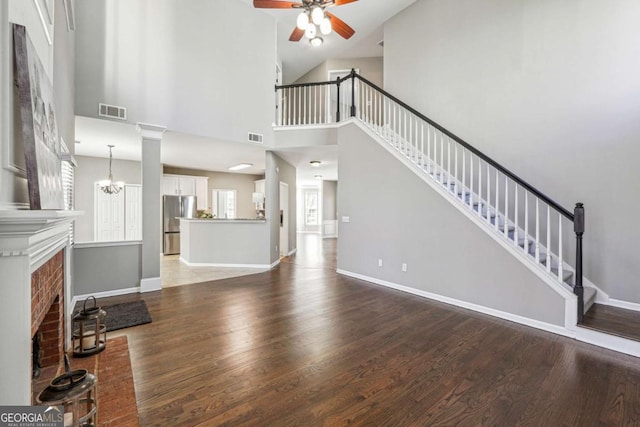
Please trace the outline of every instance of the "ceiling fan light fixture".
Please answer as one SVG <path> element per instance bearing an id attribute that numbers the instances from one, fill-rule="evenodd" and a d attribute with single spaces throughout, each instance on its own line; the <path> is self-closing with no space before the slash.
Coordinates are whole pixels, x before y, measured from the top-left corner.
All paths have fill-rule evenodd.
<path id="1" fill-rule="evenodd" d="M 309 17 L 306 12 L 302 12 L 298 15 L 297 20 L 297 27 L 301 30 L 306 30 L 307 27 L 309 23 Z"/>
<path id="2" fill-rule="evenodd" d="M 310 40 L 310 44 L 314 47 L 318 47 L 322 45 L 323 43 L 323 39 L 320 37 L 317 36 Z"/>
<path id="3" fill-rule="evenodd" d="M 315 38 L 316 34 L 316 27 L 313 23 L 309 22 L 307 26 L 305 31 L 305 35 L 308 39 L 312 39 Z"/>
<path id="4" fill-rule="evenodd" d="M 331 33 L 332 29 L 331 22 L 329 18 L 325 17 L 322 21 L 320 25 L 320 30 L 323 35 L 327 35 Z"/>
<path id="5" fill-rule="evenodd" d="M 324 12 L 322 8 L 317 6 L 313 8 L 312 7 L 311 16 L 312 22 L 316 25 L 320 25 L 325 16 Z"/>

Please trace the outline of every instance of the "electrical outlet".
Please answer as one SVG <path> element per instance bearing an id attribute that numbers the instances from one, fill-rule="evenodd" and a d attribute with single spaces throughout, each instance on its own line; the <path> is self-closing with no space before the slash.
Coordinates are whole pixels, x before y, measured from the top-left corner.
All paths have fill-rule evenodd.
<path id="1" fill-rule="evenodd" d="M 402 263 L 402 270 L 403 272 L 407 272 L 407 265 L 406 263 Z"/>
<path id="2" fill-rule="evenodd" d="M 383 265 L 383 261 L 382 259 L 378 259 L 378 267 L 382 267 Z"/>
<path id="3" fill-rule="evenodd" d="M 348 216 L 342 216 L 342 222 L 345 223 L 349 223 L 350 221 L 350 217 Z"/>
<path id="4" fill-rule="evenodd" d="M 275 251 L 277 254 L 278 250 L 278 245 L 275 245 Z"/>

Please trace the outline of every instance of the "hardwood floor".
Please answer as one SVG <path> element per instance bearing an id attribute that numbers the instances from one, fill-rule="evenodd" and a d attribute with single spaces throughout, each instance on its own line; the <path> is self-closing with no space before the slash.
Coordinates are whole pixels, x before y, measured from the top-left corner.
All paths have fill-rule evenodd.
<path id="1" fill-rule="evenodd" d="M 640 328 L 637 327 L 640 325 L 640 312 L 599 304 L 594 304 L 585 315 L 582 326 L 637 341 L 640 341 Z"/>
<path id="2" fill-rule="evenodd" d="M 270 272 L 168 289 L 144 295 L 154 322 L 118 332 L 128 335 L 141 426 L 338 426 L 342 425 L 393 426 L 503 426 L 522 425 L 545 426 L 640 426 L 640 360 L 559 336 L 335 274 L 335 240 L 308 242 L 300 235 L 299 252 Z"/>

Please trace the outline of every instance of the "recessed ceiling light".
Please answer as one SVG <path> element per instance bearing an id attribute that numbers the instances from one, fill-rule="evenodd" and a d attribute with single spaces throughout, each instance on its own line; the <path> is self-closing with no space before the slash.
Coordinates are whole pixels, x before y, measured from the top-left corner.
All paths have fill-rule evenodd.
<path id="1" fill-rule="evenodd" d="M 323 176 L 321 175 L 315 175 L 314 178 L 318 180 L 322 180 Z"/>
<path id="2" fill-rule="evenodd" d="M 243 163 L 236 165 L 229 168 L 228 170 L 235 171 L 243 170 L 244 169 L 249 168 L 254 165 L 253 164 L 247 163 Z"/>
<path id="3" fill-rule="evenodd" d="M 319 167 L 321 165 L 321 161 L 317 160 L 313 160 L 309 162 L 310 165 L 315 168 Z"/>

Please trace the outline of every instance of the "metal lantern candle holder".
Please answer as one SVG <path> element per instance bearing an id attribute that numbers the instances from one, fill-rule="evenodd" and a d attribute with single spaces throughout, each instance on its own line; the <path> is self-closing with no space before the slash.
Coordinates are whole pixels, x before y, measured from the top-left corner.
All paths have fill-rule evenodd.
<path id="1" fill-rule="evenodd" d="M 97 378 L 83 369 L 79 370 L 70 370 L 70 365 L 65 354 L 65 362 L 66 372 L 52 380 L 49 386 L 38 395 L 37 399 L 37 403 L 43 405 L 55 406 L 62 405 L 64 413 L 63 416 L 63 425 L 66 427 L 95 427 L 97 424 L 97 404 L 96 400 L 97 392 Z"/>
<path id="2" fill-rule="evenodd" d="M 106 348 L 106 326 L 103 321 L 107 313 L 96 305 L 96 301 L 95 297 L 90 297 L 85 300 L 82 310 L 74 315 L 72 319 L 73 329 L 73 355 L 77 357 L 86 357 L 100 352 Z M 87 307 L 87 303 L 91 298 L 93 301 L 93 307 Z"/>

